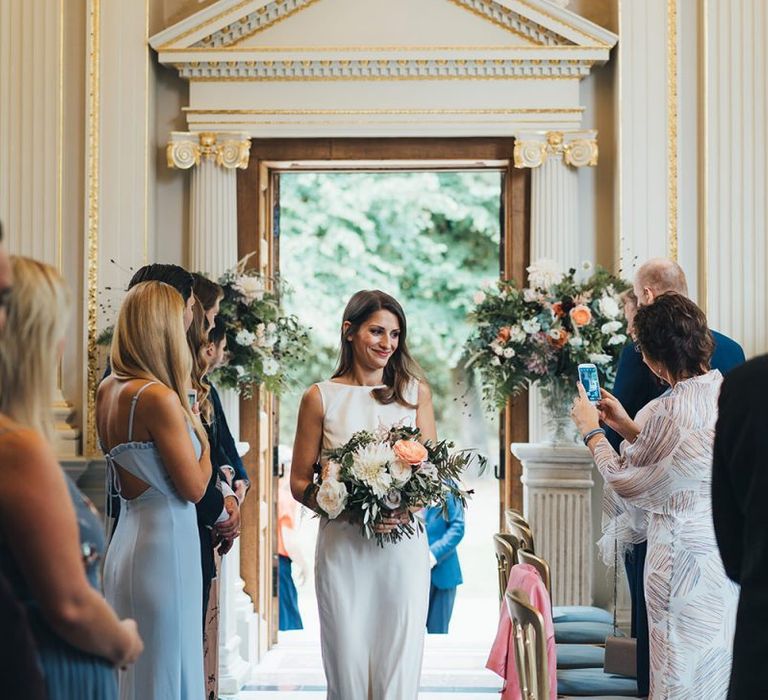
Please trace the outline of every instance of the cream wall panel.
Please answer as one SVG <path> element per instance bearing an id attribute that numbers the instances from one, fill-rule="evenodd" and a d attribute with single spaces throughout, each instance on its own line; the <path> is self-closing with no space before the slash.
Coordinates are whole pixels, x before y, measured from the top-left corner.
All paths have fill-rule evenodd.
<path id="1" fill-rule="evenodd" d="M 619 95 L 619 188 L 619 250 L 624 273 L 630 275 L 637 263 L 651 257 L 666 255 L 668 250 L 667 231 L 668 219 L 667 86 L 667 0 L 620 0 L 619 10 L 620 40 L 618 46 Z"/>
<path id="2" fill-rule="evenodd" d="M 74 410 L 71 421 L 80 425 L 83 400 L 84 346 L 79 331 L 83 326 L 83 311 L 79 300 L 83 299 L 82 247 L 84 108 L 83 102 L 85 2 L 55 0 L 6 0 L 0 3 L 0 218 L 4 224 L 9 250 L 13 253 L 38 259 L 58 267 L 68 282 L 74 303 L 60 377 L 60 389 Z"/>
<path id="3" fill-rule="evenodd" d="M 706 63 L 706 232 L 707 306 L 712 325 L 742 342 L 748 355 L 768 351 L 768 327 L 765 310 L 768 303 L 768 253 L 766 243 L 766 227 L 768 223 L 768 141 L 766 127 L 768 111 L 766 86 L 768 82 L 768 5 L 762 0 L 707 0 L 705 5 L 707 50 Z"/>
<path id="4" fill-rule="evenodd" d="M 59 172 L 62 162 L 62 107 L 59 88 L 62 77 L 62 31 L 63 13 L 58 0 L 36 0 L 32 2 L 13 1 L 0 3 L 0 134 L 0 214 L 4 223 L 10 250 L 17 254 L 29 256 L 60 267 L 61 241 L 61 195 Z"/>
<path id="5" fill-rule="evenodd" d="M 148 1 L 88 0 L 87 96 L 86 201 L 84 217 L 87 234 L 85 265 L 88 275 L 89 294 L 86 300 L 86 330 L 89 349 L 86 424 L 86 451 L 89 456 L 97 455 L 94 426 L 93 397 L 101 369 L 97 364 L 95 337 L 101 329 L 113 323 L 126 285 L 133 271 L 146 262 L 154 245 L 154 224 L 150 200 L 151 174 L 154 164 L 149 151 L 154 140 L 150 134 L 154 124 L 149 48 L 147 44 L 149 9 Z"/>
<path id="6" fill-rule="evenodd" d="M 702 35 L 703 17 L 700 0 L 677 0 L 678 18 L 678 78 L 677 82 L 679 127 L 677 140 L 678 146 L 678 260 L 687 274 L 690 297 L 705 306 L 705 300 L 700 293 L 699 277 L 704 273 L 699 264 L 699 256 L 703 219 L 701 215 L 704 174 L 703 107 L 703 62 L 705 43 Z"/>

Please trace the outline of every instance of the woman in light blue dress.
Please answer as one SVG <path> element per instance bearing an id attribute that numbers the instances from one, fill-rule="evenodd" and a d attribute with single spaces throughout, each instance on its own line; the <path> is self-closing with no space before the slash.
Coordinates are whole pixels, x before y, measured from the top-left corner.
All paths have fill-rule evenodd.
<path id="1" fill-rule="evenodd" d="M 183 319 L 184 300 L 174 288 L 159 282 L 144 282 L 129 290 L 118 315 L 111 352 L 112 373 L 99 387 L 96 410 L 100 441 L 107 457 L 108 490 L 121 496 L 121 516 L 108 549 L 104 569 L 105 595 L 118 613 L 135 617 L 146 648 L 136 665 L 120 673 L 120 700 L 195 700 L 205 698 L 200 604 L 202 593 L 201 566 L 195 504 L 203 495 L 211 473 L 207 439 L 197 414 L 192 411 L 187 398 L 192 362 L 186 341 Z"/>

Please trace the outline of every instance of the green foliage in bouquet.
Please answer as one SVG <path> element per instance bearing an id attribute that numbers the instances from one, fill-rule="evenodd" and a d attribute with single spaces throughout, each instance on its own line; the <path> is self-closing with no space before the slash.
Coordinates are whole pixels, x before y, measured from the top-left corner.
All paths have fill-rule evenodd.
<path id="1" fill-rule="evenodd" d="M 225 321 L 229 360 L 227 364 L 217 369 L 211 378 L 217 385 L 235 389 L 246 398 L 251 397 L 254 386 L 263 386 L 269 391 L 278 393 L 293 381 L 293 376 L 297 368 L 305 361 L 309 338 L 296 317 L 282 315 L 277 290 L 269 289 L 265 279 L 254 270 L 244 268 L 249 256 L 240 261 L 236 268 L 225 273 L 218 281 L 224 291 L 224 297 L 221 302 L 219 314 Z"/>
<path id="2" fill-rule="evenodd" d="M 400 425 L 382 427 L 375 431 L 359 431 L 343 446 L 325 453 L 327 460 L 317 496 L 318 505 L 324 515 L 333 519 L 344 513 L 354 522 L 360 524 L 363 537 L 368 539 L 375 538 L 378 545 L 398 542 L 405 537 L 412 537 L 417 531 L 423 531 L 423 524 L 410 508 L 441 505 L 447 515 L 448 500 L 454 496 L 465 508 L 467 499 L 472 492 L 463 489 L 459 486 L 462 473 L 476 458 L 483 464 L 483 458 L 470 450 L 452 451 L 453 443 L 446 441 L 419 443 L 420 431 L 416 428 Z M 374 528 L 393 512 L 408 513 L 408 521 L 388 533 L 377 533 Z"/>
<path id="3" fill-rule="evenodd" d="M 576 384 L 577 366 L 582 363 L 595 363 L 602 385 L 610 388 L 614 382 L 617 359 L 628 339 L 626 323 L 619 295 L 630 287 L 629 283 L 599 267 L 585 280 L 577 281 L 575 267 L 564 274 L 550 261 L 543 260 L 529 267 L 529 287 L 520 290 L 514 281 L 499 281 L 495 288 L 479 292 L 475 298 L 476 306 L 471 316 L 476 327 L 466 343 L 467 369 L 473 368 L 479 374 L 485 400 L 495 408 L 502 408 L 508 400 L 537 381 L 545 393 L 559 383 Z M 585 263 L 583 271 L 591 271 L 591 265 Z"/>

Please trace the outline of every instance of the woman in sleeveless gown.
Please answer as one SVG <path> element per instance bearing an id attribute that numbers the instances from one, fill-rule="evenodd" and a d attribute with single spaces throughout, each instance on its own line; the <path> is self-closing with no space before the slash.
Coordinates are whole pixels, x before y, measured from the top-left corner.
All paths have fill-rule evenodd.
<path id="1" fill-rule="evenodd" d="M 15 281 L 6 324 L 0 340 L 0 571 L 17 599 L 23 603 L 34 643 L 39 671 L 24 680 L 24 688 L 4 685 L 0 690 L 2 698 L 47 698 L 51 700 L 115 700 L 117 696 L 116 666 L 128 666 L 142 651 L 135 621 L 118 619 L 101 594 L 101 568 L 104 545 L 102 526 L 95 510 L 63 472 L 48 441 L 53 432 L 52 396 L 60 353 L 67 327 L 69 304 L 65 283 L 53 267 L 25 258 L 14 258 L 11 263 Z M 22 628 L 6 635 L 6 641 L 17 638 Z M 44 692 L 38 685 L 40 671 L 45 685 Z"/>
<path id="2" fill-rule="evenodd" d="M 134 287 L 126 296 L 118 317 L 111 352 L 112 375 L 101 383 L 97 399 L 97 426 L 106 456 L 109 490 L 121 496 L 121 515 L 106 555 L 104 574 L 105 595 L 119 613 L 134 616 L 145 643 L 145 652 L 134 667 L 120 673 L 120 700 L 190 700 L 205 697 L 201 618 L 202 580 L 195 502 L 203 496 L 211 471 L 207 441 L 198 417 L 190 410 L 185 393 L 190 379 L 191 357 L 186 342 L 183 322 L 184 298 L 170 286 L 149 281 Z"/>
<path id="3" fill-rule="evenodd" d="M 418 695 L 429 593 L 429 556 L 426 535 L 422 533 L 382 547 L 362 536 L 359 525 L 340 517 L 333 520 L 321 518 L 317 543 L 315 573 L 321 632 L 321 646 L 329 700 L 415 700 Z M 406 319 L 398 301 L 380 291 L 361 291 L 354 295 L 343 312 L 341 360 L 333 378 L 313 386 L 305 393 L 300 409 L 291 471 L 291 486 L 294 497 L 310 507 L 316 507 L 313 465 L 326 451 L 346 443 L 354 432 L 402 422 L 421 428 L 423 439 L 436 439 L 432 404 L 427 384 L 417 380 L 418 367 L 409 355 L 406 343 Z M 407 514 L 395 512 L 379 529 L 384 533 L 408 518 Z"/>

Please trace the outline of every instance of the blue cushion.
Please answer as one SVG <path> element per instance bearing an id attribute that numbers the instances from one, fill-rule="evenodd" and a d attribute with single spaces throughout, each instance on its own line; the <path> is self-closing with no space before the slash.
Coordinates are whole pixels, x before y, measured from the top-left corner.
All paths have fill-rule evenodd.
<path id="1" fill-rule="evenodd" d="M 608 610 L 593 606 L 553 606 L 553 622 L 598 622 L 612 624 L 613 620 L 612 614 Z"/>
<path id="2" fill-rule="evenodd" d="M 628 697 L 638 697 L 637 683 L 635 679 L 613 674 L 606 674 L 601 668 L 595 669 L 581 669 L 557 670 L 557 690 L 558 694 L 579 696 L 610 695 Z"/>
<path id="3" fill-rule="evenodd" d="M 554 622 L 555 636 L 555 642 L 565 644 L 604 644 L 606 637 L 614 635 L 613 626 L 610 624 L 595 622 Z"/>
<path id="4" fill-rule="evenodd" d="M 558 644 L 556 647 L 557 669 L 603 668 L 605 652 L 604 647 L 584 644 Z"/>

